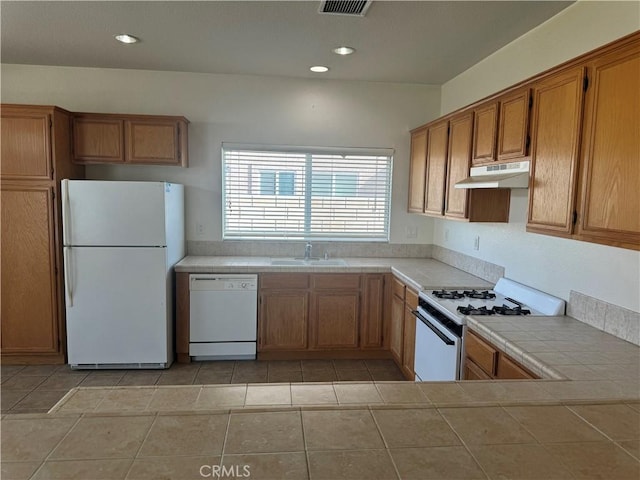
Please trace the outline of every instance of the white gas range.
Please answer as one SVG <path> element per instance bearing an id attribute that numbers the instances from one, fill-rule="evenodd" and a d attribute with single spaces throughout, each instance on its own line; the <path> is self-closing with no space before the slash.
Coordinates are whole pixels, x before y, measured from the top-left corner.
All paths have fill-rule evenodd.
<path id="1" fill-rule="evenodd" d="M 563 315 L 565 311 L 565 301 L 540 291 L 505 278 L 500 278 L 492 290 L 459 289 L 455 290 L 432 290 L 420 292 L 418 309 L 414 313 L 416 317 L 416 337 L 414 370 L 416 374 L 416 381 L 451 381 L 461 379 L 462 369 L 463 340 L 466 328 L 466 315 L 495 316 L 521 316 L 524 322 L 527 316 Z"/>

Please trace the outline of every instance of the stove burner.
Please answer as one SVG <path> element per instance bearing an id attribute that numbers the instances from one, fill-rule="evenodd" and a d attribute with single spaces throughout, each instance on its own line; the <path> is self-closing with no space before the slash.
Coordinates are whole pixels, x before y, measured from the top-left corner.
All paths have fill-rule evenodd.
<path id="1" fill-rule="evenodd" d="M 484 306 L 477 308 L 471 305 L 466 306 L 468 307 L 459 306 L 456 310 L 464 315 L 494 315 L 496 312 L 493 310 L 486 309 L 488 308 Z"/>
<path id="2" fill-rule="evenodd" d="M 449 291 L 442 289 L 444 290 L 437 291 L 433 291 L 432 294 L 436 297 L 442 299 L 457 299 L 464 298 L 464 294 L 457 291 Z"/>
<path id="3" fill-rule="evenodd" d="M 519 306 L 512 308 L 506 305 L 501 306 L 503 307 L 494 306 L 492 310 L 493 312 L 502 315 L 527 315 L 531 313 L 531 311 L 527 309 L 523 309 Z"/>
<path id="4" fill-rule="evenodd" d="M 480 292 L 475 290 L 468 291 L 464 291 L 464 296 L 465 296 L 469 298 L 480 299 L 492 299 L 496 297 L 497 296 L 493 293 L 488 291 L 484 291 Z"/>

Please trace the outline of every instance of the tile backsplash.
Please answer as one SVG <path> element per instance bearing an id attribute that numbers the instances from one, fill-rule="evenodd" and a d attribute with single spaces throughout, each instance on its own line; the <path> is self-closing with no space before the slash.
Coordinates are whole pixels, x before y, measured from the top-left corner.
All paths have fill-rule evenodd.
<path id="1" fill-rule="evenodd" d="M 640 346 L 640 313 L 618 306 L 603 301 L 572 290 L 567 307 L 567 315 L 583 322 L 605 332 Z"/>
<path id="2" fill-rule="evenodd" d="M 306 242 L 302 241 L 223 241 L 216 242 L 206 241 L 187 241 L 187 247 L 188 255 L 223 256 L 275 256 L 296 257 L 303 256 Z M 370 242 L 332 242 L 312 241 L 312 256 L 322 257 L 326 251 L 330 257 L 398 257 L 431 258 L 432 244 L 397 244 Z"/>
<path id="3" fill-rule="evenodd" d="M 498 279 L 505 276 L 505 271 L 504 267 L 455 251 L 433 244 L 431 254 L 432 258 L 493 283 L 497 283 Z"/>

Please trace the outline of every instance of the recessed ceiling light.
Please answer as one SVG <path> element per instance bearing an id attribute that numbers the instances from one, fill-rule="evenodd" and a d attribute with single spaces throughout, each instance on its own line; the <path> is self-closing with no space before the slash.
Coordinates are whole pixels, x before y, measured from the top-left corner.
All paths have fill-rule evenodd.
<path id="1" fill-rule="evenodd" d="M 349 55 L 355 52 L 355 49 L 351 47 L 346 46 L 342 46 L 334 49 L 333 48 L 333 52 L 339 55 Z"/>
<path id="2" fill-rule="evenodd" d="M 329 69 L 328 67 L 324 66 L 313 66 L 309 68 L 312 72 L 321 73 L 327 72 Z"/>
<path id="3" fill-rule="evenodd" d="M 115 39 L 122 43 L 129 44 L 136 43 L 140 40 L 136 37 L 128 34 L 118 34 L 120 35 L 115 35 Z"/>

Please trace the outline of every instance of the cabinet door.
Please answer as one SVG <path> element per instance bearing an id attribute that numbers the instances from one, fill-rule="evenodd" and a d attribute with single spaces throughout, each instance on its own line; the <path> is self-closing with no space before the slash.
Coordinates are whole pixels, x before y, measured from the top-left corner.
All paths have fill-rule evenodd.
<path id="1" fill-rule="evenodd" d="M 423 213 L 425 202 L 425 184 L 427 145 L 427 129 L 422 129 L 411 133 L 411 153 L 410 162 L 409 185 L 408 211 L 415 213 Z"/>
<path id="2" fill-rule="evenodd" d="M 2 303 L 1 344 L 3 354 L 8 353 L 55 353 L 59 351 L 58 332 L 56 266 L 53 195 L 52 188 L 44 186 L 33 186 L 1 185 L 1 239 L 2 243 L 1 274 Z"/>
<path id="3" fill-rule="evenodd" d="M 497 156 L 498 160 L 509 160 L 527 156 L 528 154 L 528 143 L 530 103 L 530 91 L 528 87 L 526 89 L 507 95 L 500 100 Z"/>
<path id="4" fill-rule="evenodd" d="M 465 350 L 467 358 L 470 360 L 490 376 L 495 374 L 498 352 L 493 346 L 473 334 L 468 330 L 465 339 Z"/>
<path id="5" fill-rule="evenodd" d="M 74 116 L 73 123 L 74 162 L 79 163 L 121 163 L 125 161 L 124 149 L 123 120 L 106 116 L 94 115 Z"/>
<path id="6" fill-rule="evenodd" d="M 404 317 L 403 346 L 403 361 L 402 359 L 403 372 L 406 378 L 411 381 L 415 380 L 414 364 L 415 358 L 415 347 L 416 325 L 416 318 L 411 307 L 405 304 Z"/>
<path id="7" fill-rule="evenodd" d="M 3 106 L 0 126 L 1 130 L 1 150 L 0 175 L 3 179 L 37 179 L 48 180 L 53 177 L 50 130 L 51 115 L 41 112 L 31 112 L 27 109 L 13 109 L 9 106 Z"/>
<path id="8" fill-rule="evenodd" d="M 477 365 L 467 357 L 464 362 L 463 380 L 489 380 L 493 378 L 486 373 Z"/>
<path id="9" fill-rule="evenodd" d="M 424 212 L 431 215 L 442 216 L 444 211 L 444 201 L 447 161 L 448 135 L 448 121 L 444 121 L 430 126 L 427 131 L 427 161 L 425 185 L 425 199 Z"/>
<path id="10" fill-rule="evenodd" d="M 537 378 L 528 372 L 515 362 L 510 359 L 503 354 L 500 354 L 498 360 L 496 378 L 501 379 L 532 379 Z"/>
<path id="11" fill-rule="evenodd" d="M 467 218 L 468 214 L 468 203 L 469 189 L 456 189 L 455 184 L 460 181 L 468 178 L 470 170 L 470 161 L 472 141 L 473 117 L 473 113 L 469 112 L 455 118 L 450 121 L 449 144 L 447 170 L 446 205 L 445 216 L 459 218 Z"/>
<path id="12" fill-rule="evenodd" d="M 133 119 L 125 121 L 127 162 L 139 164 L 178 165 L 187 166 L 182 160 L 186 161 L 186 123 L 177 120 L 153 119 Z"/>
<path id="13" fill-rule="evenodd" d="M 578 233 L 583 236 L 613 244 L 625 243 L 636 249 L 640 248 L 640 215 L 638 211 L 640 198 L 640 45 L 636 44 L 597 59 L 589 65 L 589 86 L 586 92 L 582 173 L 583 171 L 581 210 Z"/>
<path id="14" fill-rule="evenodd" d="M 404 326 L 404 305 L 405 307 L 404 300 L 394 295 L 392 296 L 391 315 L 390 342 L 390 350 L 397 364 L 402 366 L 402 356 L 404 340 L 403 336 Z"/>
<path id="15" fill-rule="evenodd" d="M 310 347 L 316 349 L 329 349 L 354 348 L 358 347 L 359 334 L 358 330 L 360 297 L 359 291 L 324 291 L 322 292 L 313 292 L 311 298 L 311 310 Z"/>
<path id="16" fill-rule="evenodd" d="M 360 324 L 360 348 L 379 348 L 383 346 L 384 288 L 384 275 L 363 275 L 363 291 Z"/>
<path id="17" fill-rule="evenodd" d="M 308 308 L 308 293 L 304 291 L 288 291 L 276 291 L 260 292 L 260 326 L 259 351 L 278 350 L 298 350 L 307 348 Z"/>
<path id="18" fill-rule="evenodd" d="M 477 165 L 492 162 L 496 160 L 496 143 L 498 123 L 498 102 L 495 101 L 474 110 L 472 164 Z"/>
<path id="19" fill-rule="evenodd" d="M 550 76 L 534 85 L 534 95 L 532 119 L 532 159 L 527 230 L 568 236 L 572 232 L 575 203 L 580 133 L 584 91 L 583 86 L 585 72 L 582 66 Z"/>

